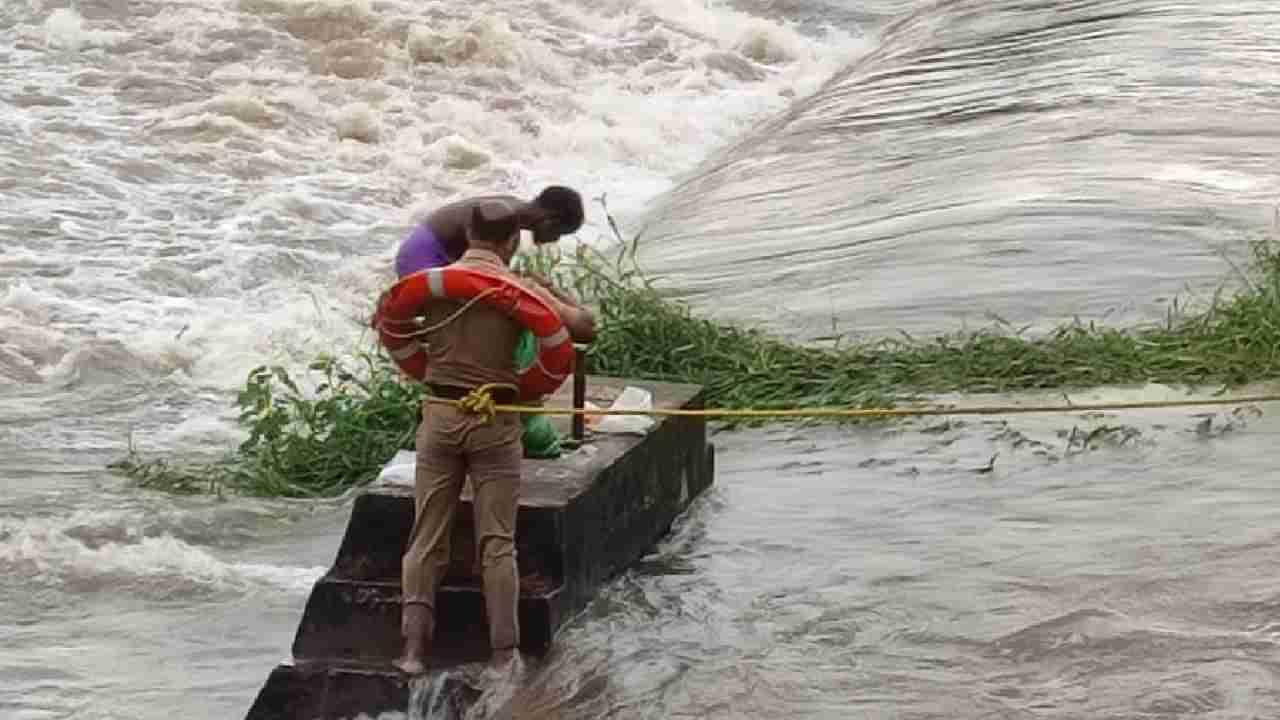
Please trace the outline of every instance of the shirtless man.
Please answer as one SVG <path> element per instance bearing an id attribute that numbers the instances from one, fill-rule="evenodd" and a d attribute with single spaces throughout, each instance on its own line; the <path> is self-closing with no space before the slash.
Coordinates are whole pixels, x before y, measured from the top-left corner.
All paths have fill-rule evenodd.
<path id="1" fill-rule="evenodd" d="M 524 202 L 513 196 L 499 195 L 471 198 L 448 204 L 433 211 L 424 222 L 418 225 L 400 247 L 395 262 L 396 276 L 401 277 L 424 269 L 444 266 L 459 259 L 467 249 L 467 230 L 474 208 L 484 205 L 501 207 L 514 216 L 518 229 L 532 231 L 534 243 L 540 245 L 556 242 L 564 235 L 576 232 L 584 222 L 584 210 L 580 194 L 570 188 L 552 185 L 545 188 L 531 202 Z"/>
<path id="2" fill-rule="evenodd" d="M 437 299 L 423 308 L 427 324 L 444 323 L 426 338 L 430 358 L 424 380 L 430 395 L 424 402 L 416 441 L 415 520 L 402 564 L 404 654 L 395 664 L 408 674 L 423 673 L 435 630 L 435 594 L 449 562 L 451 526 L 464 482 L 469 474 L 473 489 L 474 522 L 495 669 L 507 669 L 516 658 L 519 636 L 517 609 L 519 586 L 514 540 L 522 457 L 520 416 L 501 413 L 491 420 L 431 398 L 457 399 L 483 384 L 517 384 L 514 351 L 523 327 L 500 310 L 478 303 L 450 319 L 463 303 Z M 595 319 L 589 310 L 562 302 L 539 284 L 519 278 L 507 267 L 519 244 L 519 218 L 502 203 L 479 203 L 470 205 L 471 220 L 463 227 L 466 250 L 455 265 L 498 275 L 525 286 L 558 312 L 574 342 L 591 342 L 595 333 Z M 501 404 L 515 401 L 515 392 L 498 390 L 492 396 Z"/>

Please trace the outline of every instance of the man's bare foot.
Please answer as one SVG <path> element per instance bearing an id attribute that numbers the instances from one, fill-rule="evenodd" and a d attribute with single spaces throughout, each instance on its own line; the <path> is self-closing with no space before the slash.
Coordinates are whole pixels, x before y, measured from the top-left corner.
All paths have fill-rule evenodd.
<path id="1" fill-rule="evenodd" d="M 409 675 L 419 675 L 424 673 L 426 669 L 423 659 L 427 654 L 426 649 L 429 642 L 431 611 L 426 605 L 419 603 L 406 603 L 402 611 L 402 635 L 406 638 L 402 656 L 391 664 Z"/>
<path id="2" fill-rule="evenodd" d="M 408 675 L 420 675 L 426 672 L 426 667 L 422 660 L 415 658 L 400 658 L 391 663 L 396 667 Z"/>

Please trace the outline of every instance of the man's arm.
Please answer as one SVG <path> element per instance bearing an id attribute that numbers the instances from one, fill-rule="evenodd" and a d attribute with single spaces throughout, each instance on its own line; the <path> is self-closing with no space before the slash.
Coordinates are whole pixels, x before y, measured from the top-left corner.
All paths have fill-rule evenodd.
<path id="1" fill-rule="evenodd" d="M 574 306 L 580 305 L 571 295 L 557 287 L 547 278 L 542 274 L 534 272 L 528 272 L 521 275 L 525 278 L 535 283 L 545 289 L 562 302 Z"/>
<path id="2" fill-rule="evenodd" d="M 570 334 L 571 339 L 577 343 L 590 343 L 595 339 L 596 327 L 594 315 L 590 310 L 579 305 L 568 295 L 556 289 L 549 283 L 543 284 L 533 279 L 526 278 L 523 283 L 556 310 Z"/>
<path id="3" fill-rule="evenodd" d="M 594 315 L 589 309 L 560 302 L 558 310 L 574 342 L 585 344 L 593 342 L 596 335 L 596 324 Z"/>

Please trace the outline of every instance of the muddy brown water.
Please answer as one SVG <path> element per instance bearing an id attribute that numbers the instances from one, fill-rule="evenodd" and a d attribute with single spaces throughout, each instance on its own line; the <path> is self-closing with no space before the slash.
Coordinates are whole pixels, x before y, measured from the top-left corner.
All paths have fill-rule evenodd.
<path id="1" fill-rule="evenodd" d="M 394 246 L 425 209 L 464 192 L 532 192 L 554 180 L 603 194 L 628 233 L 648 227 L 640 259 L 705 311 L 808 337 L 836 330 L 938 332 L 986 322 L 987 312 L 1042 326 L 1073 314 L 1105 322 L 1159 316 L 1173 293 L 1228 284 L 1245 242 L 1270 230 L 1275 190 L 1273 8 L 1254 2 L 944 2 L 804 0 L 709 7 L 677 0 L 592 3 L 423 4 L 406 0 L 231 0 L 212 2 L 23 1 L 0 4 L 0 482 L 0 717 L 22 720 L 239 717 L 290 645 L 310 585 L 333 559 L 351 499 L 310 502 L 167 496 L 136 490 L 103 469 L 129 447 L 177 459 L 214 457 L 241 440 L 231 404 L 249 369 L 270 361 L 298 370 L 319 351 L 343 352 L 370 341 L 361 319 L 389 276 Z M 1276 408 L 1018 416 L 851 427 L 782 425 L 718 435 L 718 480 L 655 553 L 609 586 L 517 690 L 517 706 L 532 717 L 1237 718 L 1276 717 Z M 608 248 L 611 233 L 598 203 L 576 241 Z M 1096 398 L 1173 398 L 1179 391 L 1154 387 L 1098 391 Z"/>

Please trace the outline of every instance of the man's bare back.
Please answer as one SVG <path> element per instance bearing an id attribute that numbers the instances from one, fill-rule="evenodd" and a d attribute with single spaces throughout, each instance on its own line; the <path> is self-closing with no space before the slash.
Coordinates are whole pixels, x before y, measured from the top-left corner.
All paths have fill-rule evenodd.
<path id="1" fill-rule="evenodd" d="M 584 210 L 580 195 L 572 189 L 561 186 L 549 186 L 531 201 L 523 201 L 512 195 L 492 195 L 469 198 L 448 204 L 433 211 L 401 245 L 396 260 L 397 275 L 401 277 L 414 272 L 454 262 L 467 250 L 466 228 L 474 209 L 483 206 L 501 205 L 515 215 L 519 229 L 532 231 L 535 244 L 545 244 L 558 241 L 561 236 L 575 232 L 580 228 L 584 219 Z"/>

